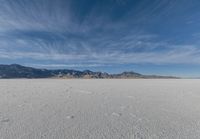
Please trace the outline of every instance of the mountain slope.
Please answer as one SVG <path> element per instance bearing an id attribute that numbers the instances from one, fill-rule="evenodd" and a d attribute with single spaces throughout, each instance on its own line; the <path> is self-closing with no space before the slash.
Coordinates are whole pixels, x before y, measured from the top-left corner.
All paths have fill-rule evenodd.
<path id="1" fill-rule="evenodd" d="M 175 78 L 177 77 L 165 76 L 147 75 L 143 75 L 138 73 L 132 72 L 125 72 L 118 74 L 111 74 L 100 72 L 94 72 L 89 70 L 81 71 L 64 69 L 58 70 L 37 69 L 35 68 L 22 66 L 17 64 L 12 64 L 10 65 L 0 65 L 0 78 L 4 79 L 15 78 L 103 78 L 127 78 Z"/>

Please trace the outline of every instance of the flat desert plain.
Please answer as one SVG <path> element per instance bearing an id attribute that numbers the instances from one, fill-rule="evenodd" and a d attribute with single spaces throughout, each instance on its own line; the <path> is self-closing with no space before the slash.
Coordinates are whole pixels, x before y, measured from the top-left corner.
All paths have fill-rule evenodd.
<path id="1" fill-rule="evenodd" d="M 200 139 L 200 80 L 172 79 L 117 79 L 67 79 L 13 79 L 11 80 L 0 80 L 0 139 Z"/>

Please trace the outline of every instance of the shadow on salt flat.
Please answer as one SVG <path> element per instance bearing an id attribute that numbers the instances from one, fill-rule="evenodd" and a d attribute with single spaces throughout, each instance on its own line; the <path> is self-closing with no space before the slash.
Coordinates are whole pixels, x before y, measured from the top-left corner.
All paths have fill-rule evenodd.
<path id="1" fill-rule="evenodd" d="M 10 119 L 8 118 L 4 118 L 6 119 L 2 119 L 1 122 L 2 123 L 6 123 L 10 122 Z"/>

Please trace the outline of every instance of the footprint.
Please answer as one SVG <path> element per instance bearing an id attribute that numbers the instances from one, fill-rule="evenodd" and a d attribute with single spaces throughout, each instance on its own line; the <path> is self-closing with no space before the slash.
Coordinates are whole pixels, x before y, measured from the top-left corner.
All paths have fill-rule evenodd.
<path id="1" fill-rule="evenodd" d="M 126 109 L 126 106 L 120 106 L 121 111 L 122 110 Z"/>
<path id="2" fill-rule="evenodd" d="M 92 92 L 83 90 L 79 90 L 80 93 L 87 94 L 92 94 Z"/>
<path id="3" fill-rule="evenodd" d="M 40 138 L 46 138 L 47 135 L 45 134 L 40 136 L 42 137 Z"/>
<path id="4" fill-rule="evenodd" d="M 131 113 L 129 114 L 134 118 L 138 117 L 134 114 L 132 113 Z"/>
<path id="5" fill-rule="evenodd" d="M 8 118 L 6 118 L 0 121 L 3 123 L 7 123 L 11 120 Z"/>
<path id="6" fill-rule="evenodd" d="M 122 116 L 122 113 L 119 113 L 113 112 L 112 115 L 115 116 L 119 117 Z"/>
<path id="7" fill-rule="evenodd" d="M 131 99 L 135 99 L 135 97 L 133 96 L 126 96 Z"/>
<path id="8" fill-rule="evenodd" d="M 25 102 L 24 104 L 19 104 L 18 107 L 20 107 L 20 108 L 25 106 Z"/>
<path id="9" fill-rule="evenodd" d="M 144 139 L 143 135 L 138 132 L 137 132 L 133 135 L 133 139 Z"/>
<path id="10" fill-rule="evenodd" d="M 70 116 L 65 117 L 68 119 L 72 119 L 76 118 L 72 115 Z"/>
<path id="11" fill-rule="evenodd" d="M 19 104 L 21 105 L 18 105 L 18 107 L 22 107 L 24 105 Z"/>

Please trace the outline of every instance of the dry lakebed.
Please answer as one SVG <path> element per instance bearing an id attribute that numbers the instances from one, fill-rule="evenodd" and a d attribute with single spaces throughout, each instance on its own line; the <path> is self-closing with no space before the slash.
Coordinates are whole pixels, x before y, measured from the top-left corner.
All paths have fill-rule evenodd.
<path id="1" fill-rule="evenodd" d="M 7 79 L 0 80 L 0 139 L 200 139 L 200 80 L 190 79 Z"/>

